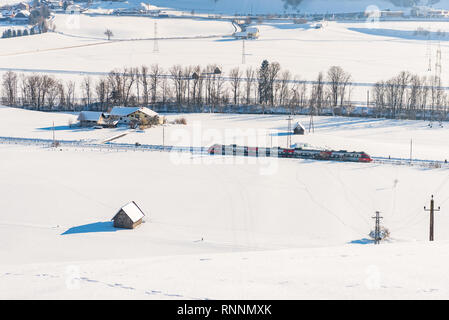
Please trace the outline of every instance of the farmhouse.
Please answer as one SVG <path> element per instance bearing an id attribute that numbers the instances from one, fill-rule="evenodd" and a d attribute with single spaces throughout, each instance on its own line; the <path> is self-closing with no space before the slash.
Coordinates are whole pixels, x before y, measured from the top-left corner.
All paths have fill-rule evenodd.
<path id="1" fill-rule="evenodd" d="M 29 11 L 25 10 L 21 10 L 12 17 L 12 21 L 16 22 L 20 22 L 27 23 L 29 21 L 30 13 Z"/>
<path id="2" fill-rule="evenodd" d="M 247 28 L 247 29 L 241 32 L 238 32 L 234 33 L 234 37 L 238 39 L 256 39 L 259 37 L 260 33 L 259 34 L 259 29 L 255 27 L 250 27 L 252 28 Z"/>
<path id="3" fill-rule="evenodd" d="M 119 210 L 116 214 L 112 219 L 115 228 L 120 228 L 133 229 L 142 223 L 145 215 L 143 212 L 134 201 L 130 202 L 121 208 Z"/>
<path id="4" fill-rule="evenodd" d="M 163 124 L 163 117 L 160 117 L 158 113 L 146 107 L 124 107 L 116 106 L 118 107 L 113 107 L 110 113 L 110 117 L 115 120 L 120 124 L 142 124 L 146 123 L 151 124 Z"/>

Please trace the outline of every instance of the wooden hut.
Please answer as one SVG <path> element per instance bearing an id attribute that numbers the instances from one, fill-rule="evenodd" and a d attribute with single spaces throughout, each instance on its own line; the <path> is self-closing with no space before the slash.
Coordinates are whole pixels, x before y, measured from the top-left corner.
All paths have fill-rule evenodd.
<path id="1" fill-rule="evenodd" d="M 299 122 L 297 122 L 294 128 L 293 133 L 296 135 L 304 135 L 305 133 L 305 129 L 303 125 Z"/>
<path id="2" fill-rule="evenodd" d="M 143 212 L 133 200 L 131 202 L 120 208 L 116 215 L 112 219 L 115 228 L 120 228 L 133 229 L 142 223 L 145 216 Z"/>

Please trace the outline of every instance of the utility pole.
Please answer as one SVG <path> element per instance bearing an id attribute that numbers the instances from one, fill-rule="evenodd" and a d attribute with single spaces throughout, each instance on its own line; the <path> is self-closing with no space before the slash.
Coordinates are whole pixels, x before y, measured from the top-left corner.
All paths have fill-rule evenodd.
<path id="1" fill-rule="evenodd" d="M 424 210 L 430 212 L 430 230 L 429 239 L 430 241 L 434 241 L 434 212 L 436 211 L 440 211 L 440 207 L 437 208 L 439 209 L 435 209 L 434 204 L 434 199 L 433 195 L 431 196 L 430 209 L 426 209 L 426 207 L 424 207 Z"/>
<path id="2" fill-rule="evenodd" d="M 55 133 L 54 120 L 53 122 L 52 128 L 53 140 L 53 147 L 56 147 L 55 138 Z"/>
<path id="3" fill-rule="evenodd" d="M 163 133 L 163 147 L 165 147 L 165 125 L 162 125 Z"/>
<path id="4" fill-rule="evenodd" d="M 159 52 L 158 37 L 158 26 L 156 21 L 154 24 L 154 42 L 153 53 L 157 53 Z"/>
<path id="5" fill-rule="evenodd" d="M 243 65 L 246 64 L 246 54 L 245 39 L 242 39 L 242 63 Z"/>
<path id="6" fill-rule="evenodd" d="M 378 211 L 376 211 L 376 216 L 375 216 L 371 218 L 375 219 L 375 229 L 374 236 L 375 244 L 379 244 L 381 239 L 382 239 L 380 235 L 380 219 L 382 219 L 384 218 L 380 216 L 380 212 Z"/>
<path id="7" fill-rule="evenodd" d="M 370 101 L 370 92 L 371 91 L 367 90 L 367 107 L 369 107 Z"/>

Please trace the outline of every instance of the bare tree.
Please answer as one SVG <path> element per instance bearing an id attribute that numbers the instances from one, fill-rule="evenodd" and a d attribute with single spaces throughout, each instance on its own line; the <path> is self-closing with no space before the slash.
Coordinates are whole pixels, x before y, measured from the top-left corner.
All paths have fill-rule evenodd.
<path id="1" fill-rule="evenodd" d="M 106 35 L 108 39 L 109 42 L 111 38 L 112 37 L 114 36 L 112 31 L 110 29 L 106 29 L 106 32 L 105 30 L 104 35 Z"/>
<path id="2" fill-rule="evenodd" d="M 246 99 L 246 103 L 248 106 L 251 102 L 251 90 L 255 83 L 256 72 L 255 71 L 252 67 L 249 67 L 246 71 L 245 75 L 246 75 L 245 83 Z M 257 97 L 255 99 L 257 102 Z"/>
<path id="3" fill-rule="evenodd" d="M 157 64 L 153 64 L 151 67 L 150 75 L 151 83 L 150 87 L 151 89 L 151 100 L 154 105 L 157 101 L 157 91 L 159 83 L 160 78 L 163 72 L 162 68 Z"/>
<path id="4" fill-rule="evenodd" d="M 17 98 L 18 82 L 18 78 L 17 74 L 11 71 L 9 71 L 3 75 L 2 87 L 6 95 L 6 103 L 10 106 L 12 106 L 16 104 Z"/>
<path id="5" fill-rule="evenodd" d="M 83 94 L 83 98 L 84 104 L 88 106 L 89 107 L 91 103 L 92 89 L 91 78 L 87 76 L 87 77 L 84 78 L 82 82 L 82 87 L 81 87 Z"/>
<path id="6" fill-rule="evenodd" d="M 233 96 L 233 102 L 235 106 L 237 106 L 239 101 L 241 80 L 242 74 L 238 66 L 237 68 L 232 69 L 229 74 L 230 78 Z"/>

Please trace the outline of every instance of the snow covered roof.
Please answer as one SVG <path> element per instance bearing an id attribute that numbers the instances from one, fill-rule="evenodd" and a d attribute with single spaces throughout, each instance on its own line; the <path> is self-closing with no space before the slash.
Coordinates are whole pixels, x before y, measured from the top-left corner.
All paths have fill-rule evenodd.
<path id="1" fill-rule="evenodd" d="M 158 113 L 146 107 L 142 107 L 144 108 L 140 108 L 140 111 L 152 117 L 160 115 Z"/>
<path id="2" fill-rule="evenodd" d="M 127 116 L 139 110 L 141 108 L 137 107 L 113 107 L 113 108 L 110 113 L 111 116 Z"/>
<path id="3" fill-rule="evenodd" d="M 134 223 L 138 221 L 144 217 L 145 215 L 133 200 L 118 210 L 117 214 L 111 219 L 114 220 L 117 215 L 118 214 L 123 210 L 125 213 L 132 221 Z"/>
<path id="4" fill-rule="evenodd" d="M 260 30 L 256 27 L 250 27 L 246 29 L 246 32 L 251 33 L 258 33 L 259 31 Z"/>
<path id="5" fill-rule="evenodd" d="M 85 111 L 81 111 L 78 117 L 79 122 L 80 121 L 99 121 L 103 114 L 102 112 Z"/>
<path id="6" fill-rule="evenodd" d="M 110 113 L 111 116 L 114 116 L 125 117 L 135 112 L 140 111 L 146 114 L 151 117 L 158 116 L 158 113 L 148 108 L 144 107 L 113 107 L 113 108 Z"/>
<path id="7" fill-rule="evenodd" d="M 16 15 L 16 17 L 21 16 L 25 17 L 29 17 L 30 16 L 30 12 L 27 10 L 20 10 Z"/>
<path id="8" fill-rule="evenodd" d="M 294 128 L 297 129 L 295 128 L 300 128 L 305 130 L 305 127 L 299 122 L 296 123 Z"/>

